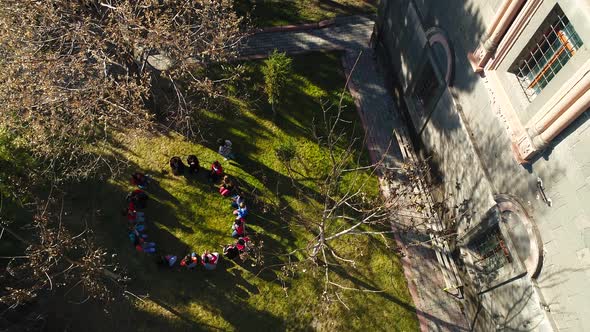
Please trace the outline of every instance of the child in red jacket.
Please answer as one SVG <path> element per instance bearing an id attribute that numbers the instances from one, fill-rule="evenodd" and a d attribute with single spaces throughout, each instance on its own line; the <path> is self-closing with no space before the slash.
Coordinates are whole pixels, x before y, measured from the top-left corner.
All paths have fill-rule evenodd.
<path id="1" fill-rule="evenodd" d="M 211 165 L 209 176 L 209 177 L 213 182 L 217 182 L 223 175 L 223 169 L 219 161 L 214 161 Z"/>

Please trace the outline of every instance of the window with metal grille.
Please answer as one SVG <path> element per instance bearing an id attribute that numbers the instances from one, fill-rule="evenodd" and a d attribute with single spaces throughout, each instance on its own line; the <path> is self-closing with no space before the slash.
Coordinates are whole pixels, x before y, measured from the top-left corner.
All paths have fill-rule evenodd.
<path id="1" fill-rule="evenodd" d="M 430 61 L 427 61 L 420 75 L 415 87 L 414 92 L 414 97 L 418 102 L 423 109 L 427 109 L 436 97 L 439 85 L 434 69 Z"/>
<path id="2" fill-rule="evenodd" d="M 547 85 L 564 66 L 582 45 L 582 41 L 572 25 L 559 6 L 556 6 L 548 16 L 535 34 L 533 38 L 518 58 L 510 71 L 515 74 L 529 101 L 532 101 Z"/>

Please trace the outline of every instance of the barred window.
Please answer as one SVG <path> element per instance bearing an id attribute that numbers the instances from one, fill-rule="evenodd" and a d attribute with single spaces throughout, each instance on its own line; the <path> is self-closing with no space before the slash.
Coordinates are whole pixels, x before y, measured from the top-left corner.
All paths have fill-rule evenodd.
<path id="1" fill-rule="evenodd" d="M 572 25 L 559 6 L 556 6 L 548 16 L 535 34 L 531 42 L 523 51 L 513 66 L 511 70 L 516 76 L 529 101 L 533 100 L 554 77 L 582 45 L 582 41 Z"/>
<path id="2" fill-rule="evenodd" d="M 419 77 L 414 90 L 414 97 L 417 102 L 422 106 L 422 109 L 427 109 L 436 97 L 439 85 L 434 69 L 430 61 L 427 61 Z"/>

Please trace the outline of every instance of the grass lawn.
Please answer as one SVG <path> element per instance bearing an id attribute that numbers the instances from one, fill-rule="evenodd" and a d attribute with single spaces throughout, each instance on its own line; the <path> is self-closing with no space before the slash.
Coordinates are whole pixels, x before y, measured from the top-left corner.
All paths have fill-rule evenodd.
<path id="1" fill-rule="evenodd" d="M 97 304 L 88 303 L 81 305 L 71 303 L 74 293 L 46 305 L 58 308 L 47 321 L 49 330 L 94 331 L 168 331 L 241 330 L 245 331 L 310 330 L 414 331 L 418 329 L 415 312 L 399 260 L 393 252 L 393 239 L 354 237 L 334 244 L 339 253 L 357 257 L 357 270 L 349 266 L 337 270 L 333 279 L 347 286 L 355 285 L 384 291 L 379 293 L 344 291 L 338 293 L 348 308 L 336 301 L 327 306 L 322 300 L 323 270 L 300 270 L 291 278 L 285 279 L 280 269 L 268 269 L 259 274 L 260 268 L 223 261 L 217 271 L 171 271 L 160 268 L 154 263 L 154 257 L 135 252 L 127 239 L 125 218 L 120 215 L 126 192 L 131 189 L 127 175 L 105 182 L 92 182 L 71 186 L 65 208 L 67 222 L 92 225 L 99 241 L 114 252 L 132 280 L 128 289 L 138 295 L 149 295 L 149 299 L 144 302 L 131 297 L 129 301 L 117 300 L 104 308 Z M 271 121 L 271 111 L 262 94 L 260 62 L 245 63 L 247 74 L 236 91 L 248 90 L 248 97 L 234 98 L 235 109 L 219 114 L 209 114 L 206 121 L 213 130 L 206 137 L 211 143 L 220 132 L 233 142 L 238 156 L 236 163 L 222 162 L 227 173 L 239 178 L 246 188 L 258 197 L 257 203 L 250 203 L 249 226 L 264 243 L 266 267 L 277 262 L 272 253 L 283 253 L 305 245 L 310 235 L 301 227 L 289 227 L 280 217 L 296 215 L 313 218 L 321 211 L 314 200 L 302 201 L 294 193 L 286 169 L 272 151 L 281 142 L 292 140 L 297 148 L 298 162 L 294 163 L 297 180 L 312 193 L 318 190 L 318 178 L 325 176 L 327 159 L 324 149 L 316 144 L 311 131 L 313 119 L 320 116 L 319 99 L 337 101 L 345 82 L 338 54 L 313 54 L 294 58 L 294 84 L 280 107 L 276 121 Z M 213 143 L 203 145 L 187 141 L 175 134 L 155 135 L 130 133 L 117 137 L 118 144 L 105 151 L 129 159 L 129 172 L 138 169 L 153 175 L 155 182 L 149 189 L 150 199 L 146 213 L 150 223 L 150 239 L 156 242 L 160 253 L 182 255 L 190 251 L 221 250 L 220 246 L 232 242 L 230 227 L 233 219 L 228 199 L 222 198 L 207 180 L 203 170 L 196 176 L 177 177 L 163 172 L 170 156 L 196 154 L 205 168 L 218 157 Z M 351 121 L 349 135 L 363 137 L 351 96 L 346 95 L 346 119 Z M 366 195 L 378 195 L 377 179 L 369 178 L 372 183 Z M 364 153 L 359 163 L 367 165 L 369 161 Z"/>
<path id="2" fill-rule="evenodd" d="M 316 22 L 338 16 L 346 16 L 358 14 L 370 14 L 376 12 L 376 0 L 238 0 L 235 5 L 239 13 L 250 13 L 254 25 L 258 27 L 266 27 Z"/>

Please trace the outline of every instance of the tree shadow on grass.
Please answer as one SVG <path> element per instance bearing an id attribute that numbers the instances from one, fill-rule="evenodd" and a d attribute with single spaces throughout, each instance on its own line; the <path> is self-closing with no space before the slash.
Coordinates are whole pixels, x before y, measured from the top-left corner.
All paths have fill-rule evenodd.
<path id="1" fill-rule="evenodd" d="M 238 95 L 232 97 L 235 101 L 222 111 L 224 116 L 232 119 L 231 123 L 221 118 L 218 113 L 208 119 L 209 125 L 216 132 L 218 137 L 227 137 L 235 144 L 234 151 L 247 151 L 254 153 L 261 152 L 260 147 L 250 143 L 264 139 L 277 135 L 256 118 L 270 122 L 287 135 L 295 139 L 315 140 L 312 128 L 318 127 L 320 136 L 323 128 L 319 120 L 323 118 L 322 109 L 322 102 L 328 106 L 339 103 L 340 94 L 344 89 L 346 78 L 341 67 L 340 54 L 336 52 L 326 53 L 316 52 L 310 54 L 293 57 L 293 75 L 277 106 L 278 110 L 275 118 L 263 90 L 264 80 L 261 70 L 263 66 L 263 61 L 251 61 L 240 63 L 247 69 L 243 79 L 230 86 L 232 91 L 241 91 Z M 343 106 L 347 109 L 343 114 L 346 121 L 353 122 L 359 122 L 351 97 L 346 93 Z M 223 66 L 211 68 L 211 75 L 216 78 L 225 77 Z M 209 148 L 216 151 L 215 139 L 204 143 Z M 252 112 L 256 117 L 245 115 L 244 112 Z"/>
<path id="2" fill-rule="evenodd" d="M 229 139 L 233 143 L 232 147 L 234 152 L 240 157 L 246 151 L 250 154 L 264 152 L 256 145 L 256 141 L 275 136 L 269 129 L 254 118 L 243 115 L 227 114 L 231 111 L 225 111 L 225 114 L 232 119 L 228 126 L 228 119 L 209 118 L 209 125 L 215 134 L 211 139 L 200 143 L 213 151 L 217 152 L 219 147 L 216 142 L 218 138 Z M 208 167 L 214 160 L 202 161 L 204 167 Z M 217 160 L 223 161 L 223 157 L 219 154 Z"/>
<path id="3" fill-rule="evenodd" d="M 178 221 L 178 214 L 185 215 L 191 214 L 189 210 L 181 208 L 184 207 L 177 198 L 166 190 L 157 184 L 157 182 L 153 182 L 146 191 L 150 197 L 146 211 L 148 221 L 157 222 L 167 226 L 167 227 L 180 230 L 187 233 L 193 233 L 193 230 Z M 170 208 L 169 206 L 175 206 L 175 209 Z"/>
<path id="4" fill-rule="evenodd" d="M 196 324 L 201 325 L 201 320 L 195 314 L 191 315 L 176 308 L 180 307 L 187 308 L 192 307 L 193 303 L 199 305 L 204 310 L 220 316 L 238 330 L 251 330 L 257 328 L 277 329 L 283 324 L 281 320 L 268 312 L 255 309 L 245 301 L 252 295 L 261 293 L 257 287 L 246 280 L 239 269 L 222 260 L 215 271 L 206 271 L 202 269 L 191 271 L 160 269 L 150 266 L 147 276 L 138 278 L 131 287 L 133 292 L 137 294 L 149 294 L 149 298 L 161 307 L 189 324 Z M 152 281 L 160 280 L 156 283 Z"/>
<path id="5" fill-rule="evenodd" d="M 131 171 L 141 171 L 140 166 L 130 161 L 120 180 L 107 181 L 95 180 L 68 186 L 69 195 L 64 206 L 64 221 L 77 230 L 84 229 L 87 225 L 95 231 L 97 242 L 115 255 L 120 264 L 132 279 L 128 289 L 139 295 L 147 294 L 166 312 L 184 322 L 180 329 L 193 330 L 208 330 L 215 327 L 204 325 L 199 317 L 191 313 L 190 305 L 195 303 L 217 314 L 238 330 L 266 329 L 283 329 L 285 322 L 269 312 L 258 310 L 246 302 L 249 297 L 260 293 L 257 286 L 247 281 L 236 266 L 222 260 L 217 271 L 171 271 L 159 269 L 154 261 L 157 256 L 136 252 L 127 237 L 127 219 L 120 214 L 120 208 L 125 206 L 125 195 L 132 187 L 125 182 Z M 53 306 L 47 308 L 50 329 L 97 330 L 107 329 L 115 330 L 126 326 L 128 331 L 148 329 L 167 330 L 178 324 L 174 319 L 166 319 L 167 314 L 137 309 L 132 304 L 107 306 L 108 313 L 91 304 L 73 305 L 63 298 Z M 180 223 L 174 207 L 182 202 L 163 185 L 164 176 L 156 176 L 148 191 L 151 198 L 146 209 L 148 241 L 156 242 L 158 254 L 174 254 L 178 256 L 194 251 L 203 252 L 184 242 L 168 230 L 178 228 L 181 232 L 192 233 L 193 229 Z M 219 236 L 225 232 L 203 225 L 198 231 Z M 264 242 L 283 251 L 282 244 L 268 239 Z M 294 242 L 293 235 L 285 231 L 280 236 Z M 209 183 L 201 183 L 198 177 L 192 185 L 199 185 L 206 189 Z M 114 289 L 117 300 L 122 289 Z M 271 273 L 268 277 L 277 280 Z M 100 323 L 108 320 L 108 324 Z M 229 241 L 229 229 L 227 235 Z"/>
<path id="6" fill-rule="evenodd" d="M 299 183 L 297 188 L 294 187 L 292 179 L 285 175 L 280 173 L 264 164 L 255 160 L 248 158 L 242 158 L 241 169 L 249 174 L 255 174 L 259 175 L 261 181 L 271 193 L 279 196 L 278 199 L 285 195 L 295 197 L 298 191 L 300 191 L 306 196 L 312 198 L 319 198 L 319 194 L 317 191 Z"/>
<path id="7" fill-rule="evenodd" d="M 246 290 L 249 297 L 249 294 L 259 294 L 260 292 L 258 288 L 251 284 L 247 282 L 245 278 L 243 276 L 243 272 L 239 269 L 233 269 L 232 272 L 232 278 L 235 282 L 236 285 L 238 285 Z M 230 262 L 224 261 L 225 264 L 228 264 Z"/>
<path id="8" fill-rule="evenodd" d="M 196 322 L 161 302 L 154 300 L 155 303 L 162 304 L 161 308 L 170 313 L 173 317 L 165 314 L 157 315 L 151 312 L 139 309 L 133 305 L 133 301 L 122 300 L 105 306 L 100 303 L 85 303 L 84 305 L 64 304 L 59 302 L 50 304 L 60 307 L 60 311 L 50 310 L 48 315 L 45 319 L 44 331 L 85 331 L 89 332 L 116 331 L 134 331 L 155 330 L 164 331 L 172 329 L 176 331 L 210 331 L 216 328 L 203 322 Z M 174 321 L 177 319 L 182 322 Z"/>
<path id="9" fill-rule="evenodd" d="M 267 204 L 266 211 L 263 218 L 252 218 L 255 225 L 265 230 L 266 233 L 278 235 L 290 245 L 294 244 L 296 240 L 294 234 L 289 228 L 284 226 L 289 224 L 291 218 L 299 216 L 300 212 L 295 210 L 286 198 L 289 197 L 299 197 L 298 192 L 300 190 L 307 199 L 315 200 L 320 198 L 318 192 L 306 186 L 300 185 L 296 188 L 293 187 L 291 179 L 284 175 L 279 173 L 263 164 L 253 160 L 249 160 L 241 165 L 247 173 L 258 172 L 267 180 L 263 182 L 266 187 L 274 193 L 275 199 L 274 203 Z M 257 214 L 257 209 L 255 205 L 253 208 L 253 214 Z M 286 249 L 282 245 L 274 249 Z M 266 245 L 280 245 L 277 243 L 269 243 Z M 269 237 L 266 241 L 272 241 Z"/>
<path id="10" fill-rule="evenodd" d="M 201 321 L 197 322 L 192 319 L 188 316 L 180 312 L 173 307 L 169 305 L 163 301 L 153 296 L 148 299 L 160 307 L 184 322 L 187 326 L 189 328 L 193 331 L 205 331 L 216 330 L 223 331 L 223 329 L 212 325 L 207 324 Z"/>

